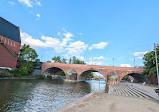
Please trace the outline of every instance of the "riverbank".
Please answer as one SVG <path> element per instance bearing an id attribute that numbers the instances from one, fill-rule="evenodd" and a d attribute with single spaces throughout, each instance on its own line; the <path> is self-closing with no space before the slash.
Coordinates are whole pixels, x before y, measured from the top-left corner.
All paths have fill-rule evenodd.
<path id="1" fill-rule="evenodd" d="M 11 78 L 0 78 L 0 80 L 11 80 L 14 79 L 12 80 L 17 79 L 19 80 L 20 79 L 24 79 L 22 80 L 27 79 L 38 79 L 36 78 L 18 78 L 15 77 Z"/>
<path id="2" fill-rule="evenodd" d="M 158 112 L 159 108 L 159 102 L 154 101 L 142 98 L 138 98 L 122 96 L 118 96 L 110 94 L 102 93 L 94 93 L 94 94 L 89 96 L 89 97 L 84 98 L 83 100 L 78 100 L 80 101 L 73 103 L 75 104 L 71 104 L 72 106 L 69 104 L 62 108 L 57 111 L 58 112 Z"/>

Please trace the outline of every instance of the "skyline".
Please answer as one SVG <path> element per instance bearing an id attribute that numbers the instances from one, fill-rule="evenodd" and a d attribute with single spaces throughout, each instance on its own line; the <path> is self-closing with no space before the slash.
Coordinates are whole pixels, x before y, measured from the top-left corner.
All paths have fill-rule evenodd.
<path id="1" fill-rule="evenodd" d="M 46 61 L 51 60 L 52 57 L 56 56 L 60 56 L 66 58 L 66 59 L 75 56 L 80 59 L 85 61 L 88 65 L 92 63 L 92 56 L 93 58 L 93 64 L 100 65 L 113 66 L 113 58 L 114 60 L 114 66 L 134 66 L 134 58 L 137 66 L 143 66 L 143 62 L 142 58 L 145 53 L 149 51 L 153 50 L 153 44 L 159 42 L 158 34 L 159 35 L 158 29 L 159 25 L 159 14 L 157 13 L 159 10 L 159 1 L 155 0 L 151 2 L 147 0 L 136 1 L 138 0 L 130 1 L 123 1 L 125 0 L 117 1 L 118 0 L 113 1 L 101 0 L 100 2 L 87 0 L 89 1 L 79 0 L 75 1 L 71 0 L 66 1 L 60 0 L 49 1 L 37 0 L 0 0 L 0 7 L 4 10 L 0 10 L 0 16 L 19 27 L 20 25 L 22 44 L 28 44 L 36 50 L 39 56 L 42 61 Z"/>

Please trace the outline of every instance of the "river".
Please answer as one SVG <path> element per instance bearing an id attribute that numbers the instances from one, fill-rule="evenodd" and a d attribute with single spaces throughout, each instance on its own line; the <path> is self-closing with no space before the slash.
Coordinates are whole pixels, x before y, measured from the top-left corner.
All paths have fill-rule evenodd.
<path id="1" fill-rule="evenodd" d="M 104 92 L 105 90 L 105 81 L 100 81 L 99 85 L 99 81 L 91 80 L 92 81 L 80 82 L 65 82 L 61 80 L 17 80 L 13 79 L 15 80 L 0 80 L 0 112 L 49 112 L 53 112 L 66 105 L 67 104 L 72 102 L 89 93 L 94 92 Z"/>

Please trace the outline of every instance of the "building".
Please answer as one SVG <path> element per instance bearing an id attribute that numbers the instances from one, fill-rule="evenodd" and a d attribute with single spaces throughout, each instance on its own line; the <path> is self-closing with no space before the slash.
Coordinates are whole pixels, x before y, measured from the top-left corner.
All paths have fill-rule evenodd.
<path id="1" fill-rule="evenodd" d="M 0 18 L 0 66 L 1 68 L 5 67 L 3 68 L 8 68 L 15 69 L 16 67 L 17 60 L 19 51 L 20 49 L 21 43 L 20 32 L 19 27 L 18 27 L 6 20 L 1 17 Z"/>

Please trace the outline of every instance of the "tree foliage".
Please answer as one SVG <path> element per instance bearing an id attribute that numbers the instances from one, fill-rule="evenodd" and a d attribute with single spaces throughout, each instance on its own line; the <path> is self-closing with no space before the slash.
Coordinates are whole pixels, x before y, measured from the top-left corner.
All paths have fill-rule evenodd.
<path id="1" fill-rule="evenodd" d="M 16 69 L 10 72 L 13 73 L 15 77 L 18 77 L 29 76 L 31 72 L 34 68 L 34 64 L 31 62 L 26 62 L 28 63 L 24 63 L 21 67 Z"/>
<path id="2" fill-rule="evenodd" d="M 145 67 L 144 68 L 144 72 L 141 74 L 151 76 L 153 75 L 156 75 L 157 74 L 156 69 L 156 62 L 155 55 L 155 51 L 150 51 L 152 52 L 149 52 L 145 54 L 143 60 L 144 58 L 144 63 Z M 159 66 L 159 48 L 156 48 L 157 56 L 158 64 Z"/>
<path id="3" fill-rule="evenodd" d="M 85 62 L 78 59 L 74 56 L 72 60 L 71 58 L 69 59 L 73 62 L 70 63 L 75 64 L 87 64 Z"/>
<path id="4" fill-rule="evenodd" d="M 55 56 L 51 59 L 56 63 L 67 63 L 65 58 L 61 58 L 60 56 Z"/>
<path id="5" fill-rule="evenodd" d="M 127 75 L 123 77 L 122 80 L 129 81 L 130 81 L 129 75 Z"/>
<path id="6" fill-rule="evenodd" d="M 17 68 L 14 70 L 9 72 L 13 73 L 15 77 L 18 77 L 29 76 L 33 69 L 34 69 L 34 65 L 33 60 L 35 61 L 38 59 L 36 59 L 38 56 L 35 50 L 29 47 L 31 46 L 24 44 L 21 48 L 20 50 L 19 57 L 21 61 L 23 61 L 19 68 Z"/>
<path id="7" fill-rule="evenodd" d="M 89 79 L 94 77 L 93 73 L 89 73 L 86 78 L 88 78 Z"/>
<path id="8" fill-rule="evenodd" d="M 72 58 L 70 58 L 68 63 L 69 63 L 70 64 L 87 64 L 85 62 L 78 59 L 74 56 L 72 60 Z M 55 56 L 51 59 L 56 63 L 67 63 L 66 61 L 68 61 L 64 58 L 59 57 L 61 56 Z"/>
<path id="9" fill-rule="evenodd" d="M 19 57 L 22 61 L 28 60 L 26 61 L 31 61 L 35 60 L 38 56 L 35 50 L 29 47 L 31 46 L 25 44 L 21 47 Z"/>

